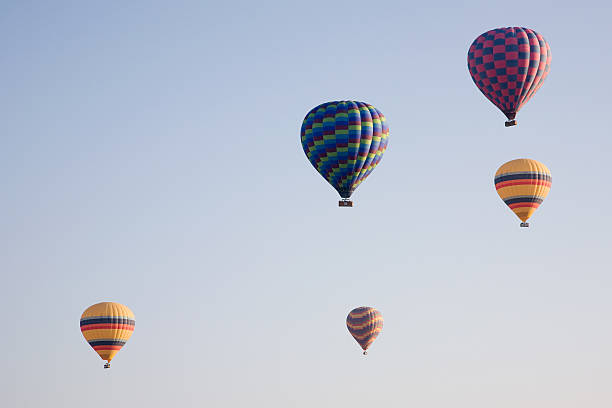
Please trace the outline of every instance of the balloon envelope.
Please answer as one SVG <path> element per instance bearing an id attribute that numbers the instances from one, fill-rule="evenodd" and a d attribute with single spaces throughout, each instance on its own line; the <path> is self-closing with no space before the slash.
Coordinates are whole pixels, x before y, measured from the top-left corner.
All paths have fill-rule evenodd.
<path id="1" fill-rule="evenodd" d="M 383 318 L 381 313 L 377 310 L 371 307 L 359 307 L 352 310 L 348 315 L 346 320 L 346 324 L 349 331 L 365 352 L 383 329 Z"/>
<path id="2" fill-rule="evenodd" d="M 535 160 L 529 159 L 516 159 L 503 164 L 496 172 L 494 181 L 497 192 L 502 199 L 508 206 L 523 222 L 527 221 L 540 205 L 549 192 L 552 180 L 551 174 L 548 168 L 543 164 Z"/>
<path id="3" fill-rule="evenodd" d="M 301 140 L 304 151 L 308 159 L 315 168 L 338 192 L 342 198 L 348 199 L 354 191 L 370 174 L 380 162 L 388 144 L 389 130 L 385 117 L 380 111 L 365 102 L 345 101 L 336 101 L 322 104 L 314 108 L 306 115 L 301 128 Z"/>
<path id="4" fill-rule="evenodd" d="M 512 121 L 517 113 L 542 85 L 549 72 L 551 59 L 550 47 L 541 35 L 530 29 L 518 27 L 508 27 L 491 30 L 477 37 L 469 48 L 468 57 L 468 68 L 473 80 L 482 93 Z"/>
<path id="5" fill-rule="evenodd" d="M 135 326 L 135 318 L 133 313 L 128 307 L 118 303 L 110 302 L 103 302 L 91 306 L 84 311 L 80 320 L 80 327 L 83 335 L 90 345 L 98 354 L 102 359 L 110 362 L 131 336 Z"/>

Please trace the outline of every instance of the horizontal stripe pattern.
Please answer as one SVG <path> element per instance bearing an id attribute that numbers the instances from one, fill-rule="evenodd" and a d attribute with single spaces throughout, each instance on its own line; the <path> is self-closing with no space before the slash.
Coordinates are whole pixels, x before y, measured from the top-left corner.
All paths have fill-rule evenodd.
<path id="1" fill-rule="evenodd" d="M 551 182 L 542 180 L 515 180 L 511 181 L 501 182 L 495 184 L 496 189 L 513 186 L 526 186 L 530 185 L 537 186 L 542 186 L 551 187 Z"/>
<path id="2" fill-rule="evenodd" d="M 546 166 L 536 160 L 528 159 L 517 159 L 506 163 L 499 168 L 494 177 L 494 182 L 496 190 L 504 202 L 517 216 L 521 221 L 526 222 L 540 205 L 548 194 L 552 184 L 552 177 L 550 172 Z"/>
<path id="3" fill-rule="evenodd" d="M 542 198 L 529 196 L 524 196 L 520 197 L 512 197 L 504 199 L 504 202 L 508 205 L 516 204 L 521 203 L 534 203 L 541 204 L 543 200 Z"/>
<path id="4" fill-rule="evenodd" d="M 111 361 L 116 354 L 126 343 L 133 333 L 135 326 L 135 319 L 133 314 L 130 309 L 123 305 L 111 302 L 104 302 L 92 306 L 85 311 L 81 317 L 80 322 L 80 328 L 83 335 L 89 344 L 98 354 L 104 360 Z"/>
<path id="5" fill-rule="evenodd" d="M 519 180 L 539 180 L 547 182 L 551 182 L 552 178 L 550 174 L 535 172 L 515 172 L 513 173 L 504 173 L 495 177 L 494 181 L 496 185 L 503 182 Z"/>
<path id="6" fill-rule="evenodd" d="M 350 312 L 347 317 L 346 322 L 347 327 L 350 333 L 364 351 L 367 350 L 382 330 L 384 321 L 381 313 L 377 310 L 371 307 L 358 307 Z"/>
<path id="7" fill-rule="evenodd" d="M 128 325 L 108 324 L 94 324 L 96 325 L 91 325 L 81 326 L 80 328 L 82 332 L 83 332 L 91 330 L 108 329 L 113 329 L 120 328 L 124 330 L 133 331 L 135 327 L 134 325 Z"/>
<path id="8" fill-rule="evenodd" d="M 125 340 L 107 339 L 101 339 L 99 340 L 95 340 L 87 342 L 93 347 L 100 346 L 121 346 L 125 345 L 126 341 Z"/>
<path id="9" fill-rule="evenodd" d="M 80 327 L 91 325 L 98 324 L 115 324 L 135 326 L 135 320 L 128 317 L 114 316 L 95 316 L 93 317 L 82 318 L 80 321 Z"/>

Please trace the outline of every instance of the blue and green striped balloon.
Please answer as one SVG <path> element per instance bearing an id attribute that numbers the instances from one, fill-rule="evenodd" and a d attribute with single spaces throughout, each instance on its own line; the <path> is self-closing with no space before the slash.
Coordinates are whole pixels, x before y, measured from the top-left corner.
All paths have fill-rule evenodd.
<path id="1" fill-rule="evenodd" d="M 314 108 L 306 115 L 301 128 L 301 139 L 303 148 L 309 160 L 314 167 L 338 192 L 343 199 L 348 199 L 355 190 L 369 175 L 380 162 L 388 144 L 389 130 L 385 117 L 381 112 L 371 105 L 363 102 L 349 101 L 335 101 L 322 104 Z"/>

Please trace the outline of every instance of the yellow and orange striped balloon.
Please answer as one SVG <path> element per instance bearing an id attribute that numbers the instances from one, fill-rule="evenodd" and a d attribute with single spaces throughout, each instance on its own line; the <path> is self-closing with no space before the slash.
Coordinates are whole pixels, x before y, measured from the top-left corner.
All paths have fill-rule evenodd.
<path id="1" fill-rule="evenodd" d="M 99 355 L 102 359 L 107 361 L 105 368 L 110 368 L 110 362 L 131 336 L 135 326 L 135 317 L 131 310 L 126 306 L 118 303 L 110 302 L 103 302 L 91 306 L 84 311 L 80 320 L 80 327 L 83 335 L 90 345 Z"/>
<path id="2" fill-rule="evenodd" d="M 551 187 L 552 178 L 549 169 L 543 164 L 535 160 L 529 159 L 516 159 L 503 164 L 496 172 L 494 181 L 497 192 L 502 199 L 517 216 L 522 221 L 521 226 L 526 228 L 529 224 L 525 222 L 529 219 L 548 194 Z"/>

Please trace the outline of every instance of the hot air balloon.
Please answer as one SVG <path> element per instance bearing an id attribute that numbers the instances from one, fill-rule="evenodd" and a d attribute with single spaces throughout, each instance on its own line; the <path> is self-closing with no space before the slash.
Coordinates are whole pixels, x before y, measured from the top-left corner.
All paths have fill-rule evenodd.
<path id="1" fill-rule="evenodd" d="M 522 222 L 520 227 L 527 227 L 530 225 L 526 222 L 540 205 L 549 192 L 552 180 L 551 173 L 545 165 L 535 160 L 529 159 L 516 159 L 503 164 L 497 171 L 495 175 L 494 181 L 497 192 L 502 199 L 518 217 Z"/>
<path id="2" fill-rule="evenodd" d="M 314 108 L 306 115 L 301 128 L 301 142 L 308 159 L 315 168 L 338 192 L 342 199 L 338 205 L 342 207 L 352 207 L 353 202 L 349 200 L 351 195 L 360 184 L 365 180 L 380 162 L 388 144 L 389 130 L 385 117 L 379 110 L 364 102 L 346 101 L 336 101 L 322 104 Z"/>
<path id="3" fill-rule="evenodd" d="M 133 313 L 128 307 L 118 303 L 110 302 L 103 302 L 91 306 L 84 311 L 80 320 L 80 327 L 83 335 L 90 345 L 99 355 L 102 359 L 107 361 L 103 368 L 110 368 L 110 362 L 131 336 L 135 326 L 135 318 Z"/>
<path id="4" fill-rule="evenodd" d="M 364 351 L 363 354 L 367 355 L 367 350 L 382 330 L 383 324 L 383 317 L 379 311 L 371 307 L 359 307 L 352 310 L 348 315 L 346 320 L 346 324 L 349 331 Z"/>
<path id="5" fill-rule="evenodd" d="M 542 85 L 549 72 L 551 57 L 550 47 L 541 35 L 530 29 L 518 27 L 497 28 L 485 33 L 476 38 L 469 49 L 468 56 L 468 68 L 473 80 L 482 93 L 509 118 L 505 123 L 506 127 L 516 125 L 515 117 L 518 112 Z"/>

